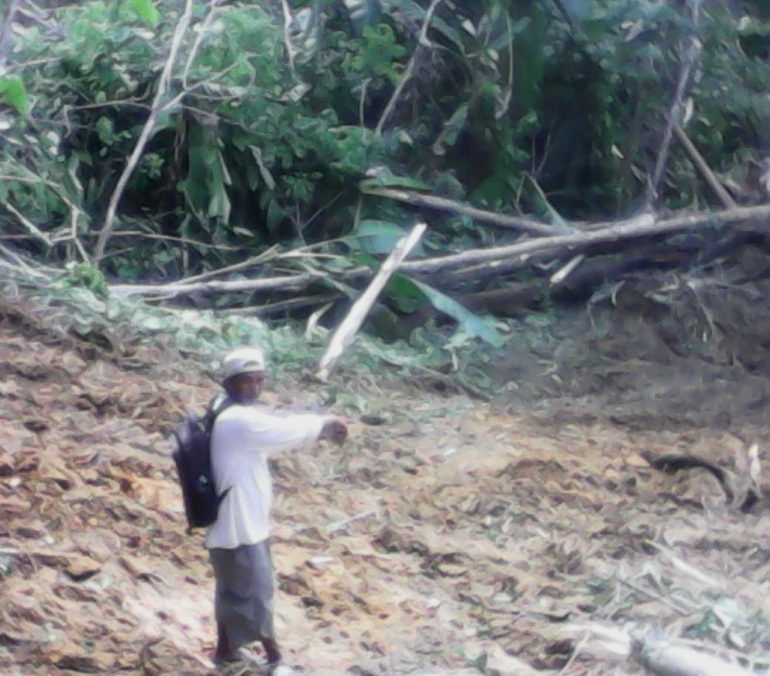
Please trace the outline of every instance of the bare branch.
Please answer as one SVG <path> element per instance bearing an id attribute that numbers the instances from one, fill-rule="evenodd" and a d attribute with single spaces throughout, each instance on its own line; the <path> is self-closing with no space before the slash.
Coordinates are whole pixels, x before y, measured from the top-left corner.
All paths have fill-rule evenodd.
<path id="1" fill-rule="evenodd" d="M 312 282 L 327 277 L 322 272 L 267 278 L 253 280 L 243 280 L 216 282 L 187 283 L 154 285 L 137 285 L 127 284 L 110 286 L 110 292 L 120 296 L 139 296 L 150 297 L 157 296 L 172 297 L 198 291 L 225 292 L 254 291 L 263 291 L 293 288 L 302 288 Z"/>
<path id="2" fill-rule="evenodd" d="M 291 43 L 290 34 L 290 29 L 292 21 L 292 15 L 287 0 L 281 0 L 282 8 L 284 19 L 284 42 L 291 71 L 294 72 L 295 68 L 294 58 L 296 54 L 296 51 Z"/>
<path id="3" fill-rule="evenodd" d="M 678 122 L 673 125 L 673 132 L 688 154 L 693 164 L 719 200 L 725 208 L 733 208 L 738 206 L 732 197 L 715 175 L 692 141 Z"/>
<path id="4" fill-rule="evenodd" d="M 37 239 L 43 242 L 47 247 L 51 247 L 52 243 L 48 236 L 40 230 L 19 211 L 11 204 L 7 200 L 3 200 L 0 204 L 8 211 L 15 216 L 25 229 Z"/>
<path id="5" fill-rule="evenodd" d="M 547 236 L 558 234 L 565 231 L 543 223 L 528 219 L 496 213 L 480 209 L 444 198 L 409 191 L 375 187 L 376 188 L 363 188 L 362 193 L 369 195 L 383 197 L 421 207 L 425 207 L 460 214 L 481 222 L 497 227 L 524 232 L 534 235 Z"/>
<path id="6" fill-rule="evenodd" d="M 514 257 L 543 252 L 558 253 L 575 252 L 594 244 L 627 240 L 661 234 L 670 234 L 708 224 L 719 226 L 745 221 L 754 220 L 764 228 L 770 227 L 770 206 L 740 207 L 735 209 L 713 212 L 682 214 L 657 220 L 650 216 L 612 223 L 604 223 L 595 230 L 540 238 L 502 247 L 471 250 L 456 254 L 403 264 L 402 272 L 428 274 L 477 264 L 510 259 Z"/>
<path id="7" fill-rule="evenodd" d="M 416 65 L 416 59 L 423 48 L 430 47 L 431 44 L 427 37 L 428 30 L 433 16 L 438 6 L 444 0 L 432 0 L 425 16 L 417 45 L 398 84 L 395 89 L 376 127 L 376 134 L 381 135 L 388 120 L 392 114 L 399 99 L 406 85 L 412 76 Z"/>
<path id="8" fill-rule="evenodd" d="M 684 105 L 684 99 L 691 77 L 692 72 L 702 50 L 702 44 L 696 35 L 691 35 L 684 41 L 681 49 L 682 55 L 682 65 L 676 90 L 667 121 L 653 174 L 648 190 L 648 204 L 655 204 L 658 199 L 658 190 L 664 174 L 668 160 L 670 146 L 675 126 L 681 121 Z M 697 27 L 699 19 L 699 11 L 701 0 L 691 0 L 693 7 L 693 24 Z"/>
<path id="9" fill-rule="evenodd" d="M 172 70 L 192 16 L 193 0 L 186 0 L 185 6 L 174 31 L 168 56 L 160 77 L 150 113 L 141 132 L 133 151 L 119 179 L 115 189 L 110 199 L 104 224 L 99 234 L 94 253 L 94 265 L 98 267 L 113 231 L 118 204 L 147 144 L 154 129 L 157 119 L 163 108 L 163 101 L 170 83 Z"/>
<path id="10" fill-rule="evenodd" d="M 195 58 L 199 52 L 202 42 L 205 38 L 213 19 L 217 12 L 217 6 L 220 0 L 211 0 L 209 10 L 200 27 L 200 29 L 187 60 L 182 77 L 182 85 L 184 90 L 188 89 L 187 80 Z"/>
<path id="11" fill-rule="evenodd" d="M 534 254 L 547 254 L 557 256 L 576 253 L 594 244 L 630 240 L 661 234 L 671 234 L 709 224 L 716 228 L 747 221 L 756 221 L 756 230 L 766 230 L 770 225 L 770 205 L 752 207 L 745 207 L 715 212 L 677 214 L 657 221 L 649 215 L 624 221 L 600 224 L 599 228 L 583 232 L 539 238 L 501 247 L 468 250 L 461 253 L 419 260 L 403 262 L 399 267 L 400 272 L 424 277 L 457 270 L 473 272 L 473 266 L 494 266 L 500 272 L 511 267 L 518 267 L 535 262 Z M 110 287 L 111 292 L 122 296 L 169 297 L 199 291 L 225 292 L 262 291 L 304 287 L 321 279 L 361 280 L 371 278 L 371 271 L 366 265 L 348 271 L 336 277 L 317 271 L 262 279 L 193 283 L 179 283 L 159 285 L 114 285 Z"/>

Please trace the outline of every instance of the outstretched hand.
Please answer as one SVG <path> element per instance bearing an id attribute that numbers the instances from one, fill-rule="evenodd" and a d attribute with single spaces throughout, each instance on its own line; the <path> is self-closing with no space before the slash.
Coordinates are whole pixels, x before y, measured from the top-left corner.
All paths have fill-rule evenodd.
<path id="1" fill-rule="evenodd" d="M 321 438 L 326 439 L 338 445 L 342 445 L 346 440 L 348 436 L 348 430 L 346 422 L 340 418 L 331 418 L 324 424 L 321 435 Z"/>

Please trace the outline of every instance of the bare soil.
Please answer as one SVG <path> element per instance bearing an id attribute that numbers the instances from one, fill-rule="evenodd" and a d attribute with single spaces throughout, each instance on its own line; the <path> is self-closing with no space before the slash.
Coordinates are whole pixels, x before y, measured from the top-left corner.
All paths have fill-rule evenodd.
<path id="1" fill-rule="evenodd" d="M 535 344 L 524 341 L 494 364 L 494 372 L 509 385 L 504 399 L 485 405 L 460 396 L 441 397 L 410 385 L 348 383 L 348 390 L 368 400 L 387 422 L 377 427 L 354 421 L 350 443 L 342 451 L 325 445 L 280 459 L 274 469 L 279 494 L 274 517 L 278 632 L 298 672 L 318 674 L 638 674 L 634 664 L 599 652 L 570 626 L 590 621 L 618 627 L 633 623 L 740 654 L 763 655 L 770 649 L 767 593 L 770 517 L 734 514 L 714 480 L 698 473 L 675 478 L 651 472 L 640 452 L 692 451 L 735 467 L 751 441 L 767 448 L 765 373 L 690 352 L 674 354 L 659 333 L 666 322 L 631 310 L 603 333 L 579 314 Z M 212 615 L 213 582 L 200 536 L 186 536 L 181 502 L 164 436 L 185 408 L 203 409 L 214 387 L 200 368 L 158 348 L 117 354 L 57 334 L 29 307 L 0 307 L 0 672 L 7 674 L 217 674 L 208 657 L 215 639 Z M 267 398 L 309 405 L 322 391 L 276 382 Z"/>

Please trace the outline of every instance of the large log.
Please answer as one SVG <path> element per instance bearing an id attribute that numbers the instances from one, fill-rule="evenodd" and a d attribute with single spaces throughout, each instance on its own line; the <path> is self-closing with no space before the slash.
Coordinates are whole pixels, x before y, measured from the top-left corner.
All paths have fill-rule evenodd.
<path id="1" fill-rule="evenodd" d="M 770 205 L 753 207 L 742 207 L 723 211 L 687 214 L 656 220 L 651 218 L 646 220 L 633 219 L 586 232 L 540 238 L 502 247 L 470 250 L 460 253 L 407 263 L 402 266 L 401 271 L 408 274 L 428 274 L 543 252 L 555 254 L 573 253 L 592 245 L 607 242 L 632 240 L 659 234 L 671 234 L 705 225 L 718 227 L 749 220 L 764 221 L 756 227 L 765 232 L 770 226 Z"/>
<path id="2" fill-rule="evenodd" d="M 506 246 L 471 250 L 459 253 L 403 263 L 398 270 L 405 274 L 425 277 L 485 264 L 510 263 L 516 259 L 529 264 L 533 255 L 547 253 L 554 256 L 573 254 L 596 244 L 629 241 L 657 235 L 673 234 L 706 225 L 721 227 L 736 223 L 753 220 L 757 222 L 752 228 L 757 231 L 766 232 L 770 225 L 770 204 L 711 212 L 683 214 L 656 220 L 651 217 L 610 224 L 594 230 L 534 239 Z M 201 291 L 228 292 L 253 291 L 268 291 L 291 288 L 302 288 L 327 277 L 323 272 L 312 272 L 295 275 L 247 280 L 156 285 L 110 285 L 110 292 L 124 296 L 167 297 Z M 347 280 L 371 278 L 373 272 L 367 267 L 360 267 L 342 274 L 341 278 Z"/>

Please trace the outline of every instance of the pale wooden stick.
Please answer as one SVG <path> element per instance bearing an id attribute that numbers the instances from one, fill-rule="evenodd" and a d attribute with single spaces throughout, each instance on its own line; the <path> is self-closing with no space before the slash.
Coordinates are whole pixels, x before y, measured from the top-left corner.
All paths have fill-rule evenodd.
<path id="1" fill-rule="evenodd" d="M 353 305 L 348 314 L 332 336 L 326 351 L 320 362 L 316 377 L 323 381 L 327 380 L 331 371 L 348 346 L 352 341 L 377 298 L 389 279 L 419 241 L 427 228 L 427 224 L 419 223 L 412 230 L 409 235 L 399 240 L 390 255 L 384 262 L 368 287 Z"/>
<path id="2" fill-rule="evenodd" d="M 116 296 L 162 296 L 170 298 L 182 294 L 187 294 L 193 292 L 221 292 L 264 291 L 306 286 L 312 282 L 327 277 L 322 272 L 310 272 L 302 274 L 263 278 L 254 280 L 208 281 L 193 283 L 177 283 L 158 285 L 138 285 L 126 284 L 109 285 L 109 291 Z"/>
<path id="3" fill-rule="evenodd" d="M 738 206 L 730 194 L 715 175 L 697 148 L 689 137 L 679 123 L 674 123 L 673 130 L 675 135 L 688 154 L 693 164 L 725 208 L 733 208 Z"/>

